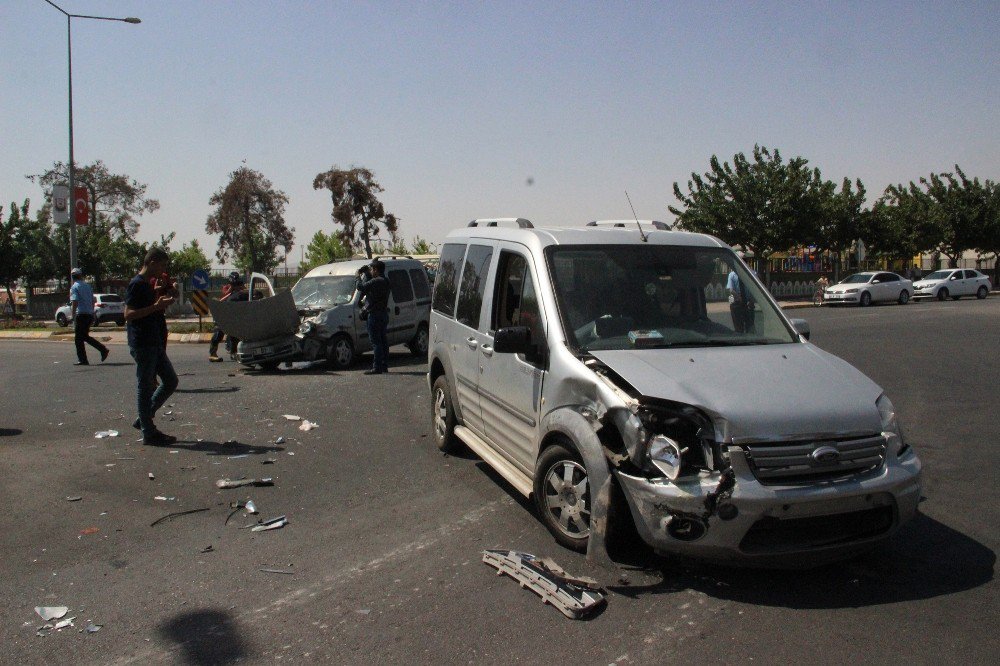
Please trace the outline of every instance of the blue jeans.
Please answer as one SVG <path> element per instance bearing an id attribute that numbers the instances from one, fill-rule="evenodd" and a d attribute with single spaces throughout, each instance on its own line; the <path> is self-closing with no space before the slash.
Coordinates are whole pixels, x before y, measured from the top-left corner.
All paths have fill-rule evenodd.
<path id="1" fill-rule="evenodd" d="M 166 349 L 161 347 L 138 347 L 129 349 L 136 362 L 137 392 L 137 406 L 141 429 L 145 436 L 157 431 L 152 419 L 156 412 L 166 401 L 178 385 L 177 375 L 166 353 Z M 154 390 L 157 376 L 161 384 Z"/>
<path id="2" fill-rule="evenodd" d="M 373 350 L 374 357 L 372 369 L 378 371 L 388 371 L 388 340 L 387 336 L 388 320 L 388 311 L 371 311 L 366 323 Z"/>

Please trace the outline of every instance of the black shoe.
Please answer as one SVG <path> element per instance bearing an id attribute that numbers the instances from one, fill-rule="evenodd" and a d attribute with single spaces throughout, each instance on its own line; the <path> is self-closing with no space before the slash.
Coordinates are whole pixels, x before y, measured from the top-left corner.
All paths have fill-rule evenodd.
<path id="1" fill-rule="evenodd" d="M 375 369 L 373 368 L 368 370 L 364 371 L 363 375 L 373 375 L 382 374 L 382 370 Z"/>
<path id="2" fill-rule="evenodd" d="M 143 444 L 146 445 L 158 446 L 171 444 L 177 441 L 176 437 L 169 435 L 157 430 L 150 434 L 143 436 Z"/>
<path id="3" fill-rule="evenodd" d="M 110 350 L 109 349 L 105 347 L 100 353 L 102 363 L 106 360 L 110 352 Z"/>
<path id="4" fill-rule="evenodd" d="M 74 366 L 85 366 L 89 365 L 89 361 L 78 361 L 73 363 Z"/>
<path id="5" fill-rule="evenodd" d="M 133 421 L 132 426 L 133 428 L 139 430 L 141 429 L 141 421 L 138 417 Z"/>

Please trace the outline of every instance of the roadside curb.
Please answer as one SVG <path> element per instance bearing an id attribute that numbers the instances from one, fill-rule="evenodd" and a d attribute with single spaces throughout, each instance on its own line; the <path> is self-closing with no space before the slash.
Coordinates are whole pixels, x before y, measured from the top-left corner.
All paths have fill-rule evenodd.
<path id="1" fill-rule="evenodd" d="M 6 339 L 21 340 L 42 340 L 74 342 L 73 333 L 41 331 L 0 331 L 0 340 Z M 198 344 L 206 344 L 211 341 L 212 333 L 201 332 L 203 333 L 168 333 L 168 342 Z M 103 341 L 124 344 L 128 341 L 124 332 L 116 331 L 109 334 L 99 331 L 92 331 L 92 335 Z"/>

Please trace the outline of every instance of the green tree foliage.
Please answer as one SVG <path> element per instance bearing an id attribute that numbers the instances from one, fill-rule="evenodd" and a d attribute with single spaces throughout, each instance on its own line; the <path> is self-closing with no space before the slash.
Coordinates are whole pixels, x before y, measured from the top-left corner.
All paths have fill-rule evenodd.
<path id="1" fill-rule="evenodd" d="M 412 242 L 412 253 L 415 255 L 419 255 L 436 254 L 436 248 L 426 240 L 417 235 Z"/>
<path id="2" fill-rule="evenodd" d="M 206 223 L 206 232 L 220 235 L 216 256 L 222 262 L 226 262 L 230 254 L 234 255 L 236 266 L 245 271 L 271 272 L 280 262 L 276 249 L 281 246 L 286 254 L 292 247 L 294 229 L 287 227 L 284 218 L 284 211 L 289 199 L 284 192 L 274 189 L 271 182 L 259 172 L 244 166 L 231 173 L 229 183 L 211 196 L 209 203 L 216 208 L 209 216 Z"/>
<path id="3" fill-rule="evenodd" d="M 831 252 L 835 260 L 835 276 L 839 276 L 841 262 L 845 253 L 859 237 L 868 213 L 864 206 L 867 191 L 860 179 L 853 182 L 845 177 L 838 193 L 835 182 L 825 180 L 813 193 L 817 196 L 820 213 L 814 220 L 814 224 L 800 244 L 815 246 L 819 252 Z"/>
<path id="4" fill-rule="evenodd" d="M 191 242 L 183 245 L 180 250 L 173 251 L 169 251 L 171 261 L 170 262 L 171 269 L 174 274 L 180 276 L 189 277 L 197 270 L 201 269 L 208 270 L 210 267 L 210 261 L 198 243 L 197 239 L 193 239 Z"/>
<path id="5" fill-rule="evenodd" d="M 398 221 L 395 215 L 386 212 L 377 195 L 385 190 L 376 180 L 372 171 L 360 167 L 344 170 L 334 165 L 330 170 L 317 174 L 312 185 L 316 190 L 325 189 L 330 192 L 333 208 L 331 215 L 335 225 L 342 226 L 338 234 L 345 244 L 352 249 L 363 250 L 366 257 L 371 258 L 373 254 L 373 243 L 377 241 L 384 247 L 387 241 L 390 245 L 397 243 Z M 380 238 L 383 230 L 387 233 L 388 239 Z"/>
<path id="6" fill-rule="evenodd" d="M 984 185 L 986 204 L 986 213 L 984 221 L 974 239 L 974 248 L 981 257 L 991 258 L 995 261 L 993 282 L 994 286 L 1000 286 L 1000 184 L 987 180 Z"/>
<path id="7" fill-rule="evenodd" d="M 14 284 L 22 275 L 22 265 L 25 254 L 25 248 L 23 235 L 30 202 L 26 199 L 20 207 L 11 201 L 9 215 L 5 222 L 2 218 L 4 208 L 0 205 L 0 282 L 6 290 L 12 314 L 15 301 L 13 293 Z"/>
<path id="8" fill-rule="evenodd" d="M 351 249 L 345 245 L 339 236 L 333 233 L 327 234 L 320 230 L 315 233 L 305 251 L 304 261 L 300 264 L 299 270 L 302 274 L 320 265 L 331 263 L 338 260 L 350 258 L 352 254 Z"/>
<path id="9" fill-rule="evenodd" d="M 798 156 L 785 163 L 778 151 L 755 145 L 751 161 L 742 152 L 735 155 L 732 163 L 721 163 L 714 154 L 710 160 L 710 171 L 702 175 L 694 172 L 687 184 L 688 194 L 683 194 L 678 183 L 674 182 L 674 195 L 685 208 L 681 209 L 670 206 L 669 210 L 678 217 L 679 227 L 688 230 L 711 234 L 732 245 L 738 245 L 753 252 L 757 259 L 766 260 L 777 251 L 785 250 L 808 235 L 808 230 L 815 228 L 822 213 L 820 190 L 822 183 L 818 169 L 809 169 L 807 159 Z"/>

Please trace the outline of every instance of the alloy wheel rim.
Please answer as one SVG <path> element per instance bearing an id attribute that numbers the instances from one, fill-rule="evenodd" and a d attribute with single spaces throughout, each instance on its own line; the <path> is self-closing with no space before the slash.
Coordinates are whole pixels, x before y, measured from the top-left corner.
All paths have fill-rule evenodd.
<path id="1" fill-rule="evenodd" d="M 434 401 L 435 409 L 434 414 L 435 434 L 439 440 L 443 440 L 445 436 L 447 428 L 446 420 L 447 418 L 447 406 L 444 391 L 440 388 L 436 390 Z"/>
<path id="2" fill-rule="evenodd" d="M 559 530 L 567 536 L 575 539 L 589 537 L 591 511 L 590 492 L 587 472 L 583 465 L 573 460 L 561 460 L 550 467 L 545 477 L 543 492 L 546 508 Z"/>

